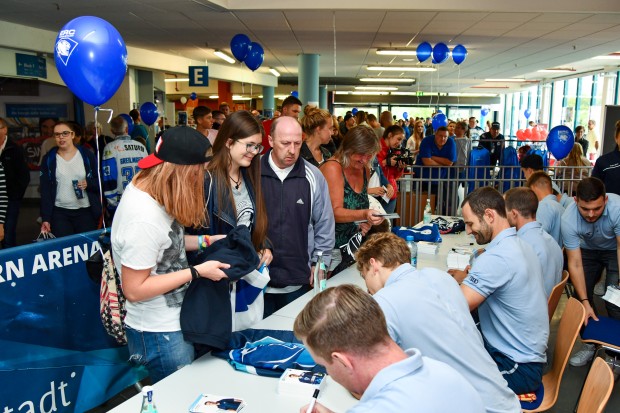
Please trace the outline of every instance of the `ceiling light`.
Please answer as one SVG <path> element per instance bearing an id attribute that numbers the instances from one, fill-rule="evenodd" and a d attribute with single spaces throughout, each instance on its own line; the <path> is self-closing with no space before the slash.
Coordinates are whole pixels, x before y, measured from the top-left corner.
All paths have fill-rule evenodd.
<path id="1" fill-rule="evenodd" d="M 509 86 L 471 86 L 471 88 L 482 89 L 509 89 Z"/>
<path id="2" fill-rule="evenodd" d="M 219 96 L 217 95 L 209 95 L 208 98 L 211 99 L 219 99 Z"/>
<path id="3" fill-rule="evenodd" d="M 367 70 L 376 71 L 402 71 L 423 72 L 433 72 L 437 70 L 436 68 L 420 66 L 367 66 Z"/>
<path id="4" fill-rule="evenodd" d="M 543 73 L 567 73 L 574 72 L 577 70 L 573 68 L 552 68 L 548 69 L 539 70 L 536 72 Z"/>
<path id="5" fill-rule="evenodd" d="M 269 68 L 269 70 L 274 76 L 279 77 L 281 76 L 280 72 L 279 72 L 274 68 Z"/>
<path id="6" fill-rule="evenodd" d="M 215 50 L 214 53 L 215 55 L 229 63 L 235 63 L 235 59 L 220 50 Z"/>
<path id="7" fill-rule="evenodd" d="M 440 94 L 437 92 L 392 92 L 389 94 L 393 95 L 398 96 L 437 96 Z"/>
<path id="8" fill-rule="evenodd" d="M 180 82 L 189 82 L 189 78 L 167 78 L 163 80 L 167 83 Z"/>
<path id="9" fill-rule="evenodd" d="M 394 91 L 399 89 L 396 87 L 391 87 L 373 86 L 356 86 L 355 89 L 358 90 L 369 90 L 388 91 Z"/>
<path id="10" fill-rule="evenodd" d="M 388 95 L 391 93 L 387 91 L 353 91 L 349 93 L 352 95 Z"/>
<path id="11" fill-rule="evenodd" d="M 402 60 L 406 62 L 411 62 L 416 60 L 412 58 L 411 58 L 403 58 Z"/>
<path id="12" fill-rule="evenodd" d="M 448 96 L 459 97 L 495 97 L 499 96 L 497 94 L 481 93 L 470 93 L 464 92 L 466 93 L 448 93 Z"/>
<path id="13" fill-rule="evenodd" d="M 516 83 L 524 82 L 527 80 L 523 78 L 514 78 L 500 79 L 496 79 L 488 78 L 490 79 L 485 79 L 485 82 L 518 82 Z"/>
<path id="14" fill-rule="evenodd" d="M 416 56 L 417 54 L 415 49 L 377 49 L 376 53 L 379 55 L 401 55 Z"/>
<path id="15" fill-rule="evenodd" d="M 611 53 L 613 54 L 598 56 L 591 58 L 594 59 L 601 59 L 612 60 L 616 60 L 620 59 L 620 53 Z"/>
<path id="16" fill-rule="evenodd" d="M 232 96 L 233 100 L 249 100 L 253 99 L 251 97 L 247 97 L 240 95 L 234 95 Z"/>
<path id="17" fill-rule="evenodd" d="M 374 82 L 393 83 L 412 83 L 416 80 L 412 78 L 361 78 L 360 81 L 365 82 Z"/>

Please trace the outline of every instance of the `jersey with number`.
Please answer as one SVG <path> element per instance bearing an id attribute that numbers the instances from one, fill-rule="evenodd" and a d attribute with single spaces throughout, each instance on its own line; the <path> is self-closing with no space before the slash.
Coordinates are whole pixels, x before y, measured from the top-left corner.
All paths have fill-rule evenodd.
<path id="1" fill-rule="evenodd" d="M 147 156 L 147 151 L 144 145 L 132 139 L 129 135 L 118 136 L 114 141 L 107 144 L 104 149 L 102 163 L 102 178 L 104 194 L 107 202 L 107 207 L 110 212 L 114 212 L 120 200 L 125 188 L 132 180 L 135 174 L 140 170 L 138 166 L 138 161 Z"/>

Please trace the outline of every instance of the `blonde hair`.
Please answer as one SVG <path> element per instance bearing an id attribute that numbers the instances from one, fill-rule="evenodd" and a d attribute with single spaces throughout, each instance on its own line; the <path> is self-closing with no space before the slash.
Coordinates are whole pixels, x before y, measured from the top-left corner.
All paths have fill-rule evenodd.
<path id="1" fill-rule="evenodd" d="M 361 245 L 356 254 L 357 268 L 362 273 L 368 269 L 371 257 L 382 263 L 384 267 L 393 269 L 403 264 L 410 262 L 410 252 L 405 240 L 390 232 L 374 233 Z"/>
<path id="2" fill-rule="evenodd" d="M 340 146 L 335 153 L 333 157 L 340 162 L 344 169 L 350 165 L 350 156 L 354 154 L 362 154 L 375 155 L 379 152 L 380 148 L 379 142 L 374 131 L 370 127 L 363 125 L 359 126 L 359 125 L 349 130 L 342 140 Z"/>
<path id="3" fill-rule="evenodd" d="M 146 192 L 164 207 L 165 211 L 182 225 L 186 227 L 197 227 L 205 225 L 206 221 L 204 187 L 204 164 L 190 165 L 179 165 L 167 162 L 157 165 L 140 171 L 134 178 L 133 182 L 135 186 Z"/>
<path id="4" fill-rule="evenodd" d="M 384 315 L 376 301 L 367 293 L 358 287 L 350 284 L 329 288 L 314 297 L 304 308 L 296 318 L 294 324 L 294 334 L 310 347 L 314 353 L 326 360 L 331 360 L 333 352 L 344 351 L 360 355 L 372 355 L 375 348 L 379 345 L 385 344 L 390 340 Z"/>
<path id="5" fill-rule="evenodd" d="M 581 144 L 575 143 L 573 147 L 567 156 L 563 161 L 565 166 L 591 166 L 583 160 L 583 150 Z"/>
<path id="6" fill-rule="evenodd" d="M 309 135 L 313 135 L 317 127 L 323 127 L 327 122 L 331 115 L 327 110 L 321 109 L 313 106 L 307 105 L 304 109 L 304 115 L 301 119 L 300 123 L 304 134 Z"/>

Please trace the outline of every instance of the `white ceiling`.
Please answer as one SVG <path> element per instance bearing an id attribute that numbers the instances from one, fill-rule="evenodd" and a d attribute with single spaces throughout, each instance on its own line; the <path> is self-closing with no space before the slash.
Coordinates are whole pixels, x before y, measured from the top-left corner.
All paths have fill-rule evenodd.
<path id="1" fill-rule="evenodd" d="M 230 40 L 236 33 L 245 33 L 265 49 L 265 60 L 259 71 L 266 73 L 271 66 L 283 73 L 281 80 L 297 78 L 298 54 L 303 53 L 319 53 L 321 84 L 327 84 L 330 89 L 349 90 L 353 87 L 345 85 L 367 76 L 411 77 L 412 73 L 386 72 L 368 72 L 366 65 L 415 65 L 418 61 L 406 62 L 399 58 L 376 55 L 376 48 L 394 47 L 415 49 L 420 42 L 445 43 L 451 48 L 461 43 L 470 51 L 466 60 L 460 67 L 450 61 L 438 66 L 438 72 L 413 74 L 419 83 L 409 87 L 398 86 L 400 90 L 454 92 L 507 92 L 505 87 L 522 88 L 525 84 L 484 83 L 484 79 L 519 77 L 539 81 L 565 75 L 540 74 L 536 70 L 554 67 L 572 67 L 579 73 L 600 70 L 617 70 L 620 60 L 591 60 L 592 57 L 620 51 L 620 0 L 522 0 L 515 2 L 492 0 L 443 0 L 427 1 L 385 0 L 381 2 L 343 0 L 334 5 L 325 0 L 305 2 L 276 1 L 134 0 L 2 0 L 2 20 L 56 32 L 72 18 L 85 15 L 96 15 L 108 21 L 117 28 L 128 45 L 195 59 L 222 63 L 213 53 L 215 48 L 230 52 Z M 430 2 L 438 11 L 430 10 Z M 310 9 L 309 3 L 318 8 Z"/>

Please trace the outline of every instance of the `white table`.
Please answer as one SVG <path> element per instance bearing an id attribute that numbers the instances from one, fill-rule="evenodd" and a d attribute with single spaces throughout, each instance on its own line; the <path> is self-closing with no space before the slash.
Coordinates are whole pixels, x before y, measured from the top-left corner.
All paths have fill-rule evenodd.
<path id="1" fill-rule="evenodd" d="M 241 398 L 247 402 L 242 413 L 263 412 L 298 412 L 300 407 L 310 401 L 306 398 L 278 395 L 277 390 L 278 379 L 258 376 L 236 371 L 226 361 L 207 354 L 186 367 L 176 372 L 154 385 L 154 399 L 160 413 L 187 412 L 189 406 L 201 392 Z M 309 292 L 254 326 L 259 329 L 269 329 L 292 330 L 295 317 L 313 296 L 313 292 Z M 442 235 L 443 241 L 436 255 L 418 254 L 418 268 L 433 267 L 446 270 L 447 254 L 455 246 L 474 242 L 473 238 L 463 233 L 455 235 Z M 336 412 L 345 412 L 357 402 L 344 388 L 329 378 L 319 398 L 320 402 Z M 327 287 L 350 283 L 365 289 L 364 281 L 354 266 L 353 266 L 327 281 Z M 142 395 L 137 395 L 110 411 L 117 413 L 137 413 L 141 408 Z"/>

